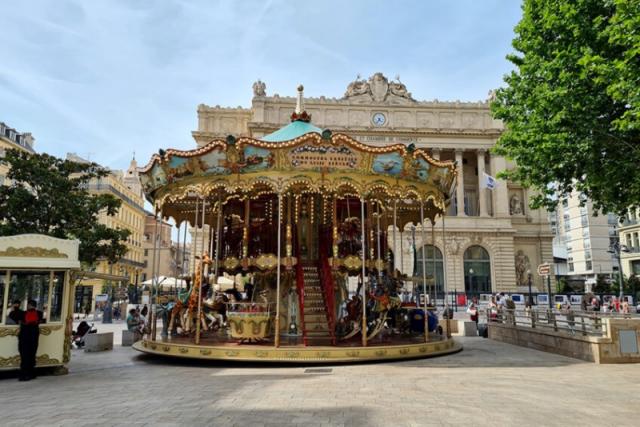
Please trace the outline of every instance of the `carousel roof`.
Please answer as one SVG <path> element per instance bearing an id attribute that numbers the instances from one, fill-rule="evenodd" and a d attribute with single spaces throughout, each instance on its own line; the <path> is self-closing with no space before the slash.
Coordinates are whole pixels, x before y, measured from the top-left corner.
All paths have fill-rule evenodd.
<path id="1" fill-rule="evenodd" d="M 313 132 L 321 134 L 323 130 L 308 122 L 300 120 L 295 120 L 295 121 L 276 131 L 261 138 L 262 141 L 271 142 L 280 142 L 289 141 L 299 137 L 308 133 L 313 133 Z"/>
<path id="2" fill-rule="evenodd" d="M 241 194 L 256 196 L 262 193 L 313 192 L 341 197 L 349 195 L 389 202 L 394 199 L 413 199 L 425 201 L 427 219 L 443 213 L 455 186 L 457 173 L 453 162 L 434 160 L 424 151 L 412 145 L 394 144 L 380 147 L 364 144 L 346 135 L 324 131 L 310 123 L 311 117 L 302 107 L 302 86 L 299 86 L 296 108 L 288 125 L 260 139 L 228 136 L 226 140 L 218 139 L 196 149 L 187 151 L 169 149 L 153 156 L 148 165 L 139 170 L 146 198 L 160 209 L 164 217 L 172 217 L 178 221 L 190 217 L 196 200 L 202 196 L 212 199 L 207 213 L 212 214 L 215 200 Z"/>

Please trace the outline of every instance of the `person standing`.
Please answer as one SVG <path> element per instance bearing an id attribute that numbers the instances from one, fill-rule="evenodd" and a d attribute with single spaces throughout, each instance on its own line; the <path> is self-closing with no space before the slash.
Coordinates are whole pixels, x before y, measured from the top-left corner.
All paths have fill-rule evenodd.
<path id="1" fill-rule="evenodd" d="M 28 381 L 36 378 L 35 370 L 36 360 L 36 356 L 39 340 L 39 324 L 43 322 L 43 312 L 37 309 L 37 303 L 33 300 L 29 300 L 27 304 L 27 310 L 23 312 L 20 321 L 20 328 L 18 338 L 18 344 L 21 361 L 20 366 L 20 372 L 19 381 Z"/>
<path id="2" fill-rule="evenodd" d="M 7 324 L 10 325 L 19 325 L 22 318 L 24 314 L 24 312 L 21 308 L 20 310 L 21 300 L 14 300 L 12 306 L 12 310 L 8 315 L 7 320 Z"/>

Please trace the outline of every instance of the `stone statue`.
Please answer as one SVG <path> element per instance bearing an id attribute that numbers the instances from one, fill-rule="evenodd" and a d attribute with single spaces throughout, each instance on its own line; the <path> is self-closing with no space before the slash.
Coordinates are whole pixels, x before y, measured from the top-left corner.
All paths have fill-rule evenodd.
<path id="1" fill-rule="evenodd" d="M 515 194 L 511 197 L 510 202 L 510 214 L 513 215 L 522 215 L 523 213 L 523 209 L 522 204 L 518 195 L 516 194 Z"/>
<path id="2" fill-rule="evenodd" d="M 493 89 L 488 92 L 487 101 L 488 103 L 492 102 L 496 100 L 496 91 L 497 90 Z"/>
<path id="3" fill-rule="evenodd" d="M 516 280 L 518 286 L 527 286 L 528 282 L 528 277 L 527 272 L 531 267 L 529 258 L 522 250 L 518 250 L 515 256 L 515 260 Z"/>
<path id="4" fill-rule="evenodd" d="M 266 96 L 266 84 L 259 79 L 255 82 L 254 82 L 252 87 L 253 89 L 253 95 L 256 97 L 262 97 Z"/>
<path id="5" fill-rule="evenodd" d="M 406 104 L 412 102 L 416 102 L 408 91 L 405 85 L 399 81 L 399 77 L 396 77 L 396 81 L 389 81 L 381 72 L 376 73 L 367 80 L 361 79 L 359 74 L 355 80 L 349 84 L 345 93 L 344 98 L 352 98 L 357 102 L 386 102 Z"/>
<path id="6" fill-rule="evenodd" d="M 368 83 L 364 80 L 360 79 L 360 75 L 358 75 L 355 81 L 351 82 L 348 86 L 344 96 L 345 98 L 362 95 L 366 94 L 370 94 L 370 88 Z"/>
<path id="7" fill-rule="evenodd" d="M 391 82 L 389 85 L 389 89 L 390 93 L 397 96 L 406 98 L 411 99 L 411 95 L 407 90 L 405 85 L 399 82 Z"/>

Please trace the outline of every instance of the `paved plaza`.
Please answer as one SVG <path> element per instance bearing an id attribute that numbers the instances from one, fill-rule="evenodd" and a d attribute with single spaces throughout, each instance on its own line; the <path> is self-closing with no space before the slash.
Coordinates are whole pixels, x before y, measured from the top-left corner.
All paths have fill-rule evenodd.
<path id="1" fill-rule="evenodd" d="M 112 352 L 90 353 L 74 350 L 68 376 L 42 376 L 33 382 L 21 383 L 6 374 L 1 380 L 0 409 L 2 426 L 38 425 L 150 425 L 281 426 L 290 425 L 313 426 L 508 425 L 638 425 L 640 370 L 637 365 L 598 365 L 479 338 L 460 338 L 466 350 L 454 355 L 437 358 L 381 364 L 341 365 L 328 366 L 324 372 L 312 371 L 319 367 L 278 366 L 219 363 L 202 363 L 186 360 L 166 360 L 140 354 L 128 347 L 115 346 Z"/>

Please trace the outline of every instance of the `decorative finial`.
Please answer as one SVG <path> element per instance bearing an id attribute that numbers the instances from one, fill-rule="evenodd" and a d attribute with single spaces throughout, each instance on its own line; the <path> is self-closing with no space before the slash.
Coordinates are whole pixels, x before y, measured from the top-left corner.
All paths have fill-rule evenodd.
<path id="1" fill-rule="evenodd" d="M 304 111 L 303 100 L 303 92 L 304 88 L 302 84 L 297 87 L 297 91 L 298 91 L 295 110 L 291 117 L 291 121 L 301 121 L 310 122 L 311 116 Z"/>
<path id="2" fill-rule="evenodd" d="M 303 92 L 304 88 L 302 84 L 297 87 L 298 94 L 297 95 L 297 99 L 295 113 L 300 115 L 303 110 Z"/>

